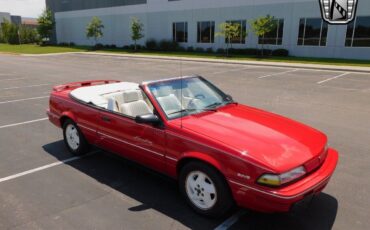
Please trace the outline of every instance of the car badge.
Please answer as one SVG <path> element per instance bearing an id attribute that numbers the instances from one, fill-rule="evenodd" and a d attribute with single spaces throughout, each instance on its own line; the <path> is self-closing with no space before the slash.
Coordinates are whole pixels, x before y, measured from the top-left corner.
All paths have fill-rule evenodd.
<path id="1" fill-rule="evenodd" d="M 357 8 L 358 0 L 319 0 L 321 9 L 322 17 L 325 21 L 331 24 L 347 24 L 352 21 L 355 17 Z"/>

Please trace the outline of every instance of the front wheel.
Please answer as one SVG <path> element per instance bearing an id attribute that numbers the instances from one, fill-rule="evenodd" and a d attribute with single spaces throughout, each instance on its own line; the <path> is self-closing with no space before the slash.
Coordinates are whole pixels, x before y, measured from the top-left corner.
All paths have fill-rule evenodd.
<path id="1" fill-rule="evenodd" d="M 67 120 L 63 125 L 63 131 L 64 141 L 69 151 L 73 154 L 78 156 L 83 155 L 87 153 L 89 149 L 89 146 L 82 133 L 77 126 L 72 120 Z"/>
<path id="2" fill-rule="evenodd" d="M 197 212 L 203 215 L 214 217 L 219 217 L 225 215 L 232 208 L 234 204 L 229 187 L 224 178 L 216 169 L 209 165 L 201 162 L 194 161 L 187 164 L 181 171 L 179 181 L 181 191 L 190 206 Z"/>

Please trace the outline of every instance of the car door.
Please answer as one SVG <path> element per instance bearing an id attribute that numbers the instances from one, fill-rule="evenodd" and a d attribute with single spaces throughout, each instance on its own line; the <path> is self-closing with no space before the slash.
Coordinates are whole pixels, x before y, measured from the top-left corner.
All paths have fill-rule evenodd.
<path id="1" fill-rule="evenodd" d="M 165 171 L 165 133 L 163 129 L 147 124 L 139 124 L 135 122 L 134 118 L 129 117 L 110 111 L 101 111 L 99 115 L 99 122 L 98 133 L 100 140 L 98 145 L 103 148 L 121 155 L 124 157 L 131 159 L 156 170 L 163 172 Z"/>

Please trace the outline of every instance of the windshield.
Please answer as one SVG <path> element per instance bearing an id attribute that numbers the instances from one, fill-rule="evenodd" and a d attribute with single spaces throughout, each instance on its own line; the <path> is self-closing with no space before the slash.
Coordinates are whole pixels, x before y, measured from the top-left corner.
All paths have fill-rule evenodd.
<path id="1" fill-rule="evenodd" d="M 216 87 L 206 80 L 200 77 L 177 79 L 149 84 L 149 89 L 169 119 L 173 119 L 188 115 L 216 109 L 221 106 L 225 105 L 232 102 L 232 99 Z"/>

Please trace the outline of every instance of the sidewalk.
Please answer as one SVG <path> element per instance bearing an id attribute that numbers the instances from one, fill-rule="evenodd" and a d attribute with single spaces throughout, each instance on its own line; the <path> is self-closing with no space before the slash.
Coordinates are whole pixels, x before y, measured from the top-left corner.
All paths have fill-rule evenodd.
<path id="1" fill-rule="evenodd" d="M 221 59 L 201 58 L 178 57 L 172 56 L 147 55 L 139 54 L 125 54 L 102 52 L 68 52 L 70 53 L 49 54 L 27 55 L 21 55 L 24 56 L 48 56 L 68 54 L 73 54 L 94 55 L 103 56 L 124 57 L 146 59 L 164 60 L 175 61 L 202 62 L 211 63 L 237 64 L 246 65 L 266 66 L 275 67 L 289 68 L 306 69 L 310 69 L 325 70 L 345 72 L 353 72 L 370 73 L 370 67 L 352 66 L 334 65 L 316 64 L 292 63 L 285 62 L 263 61 L 234 60 Z"/>

